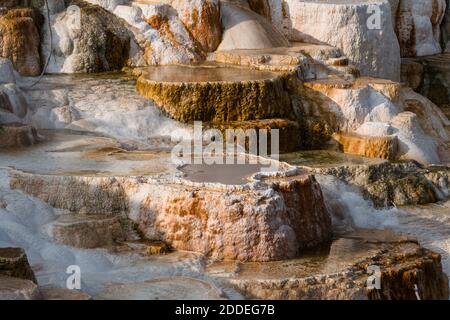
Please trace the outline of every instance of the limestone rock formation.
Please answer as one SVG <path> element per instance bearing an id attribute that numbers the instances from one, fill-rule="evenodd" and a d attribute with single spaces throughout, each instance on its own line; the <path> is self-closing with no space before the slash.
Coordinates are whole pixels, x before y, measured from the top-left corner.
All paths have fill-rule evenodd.
<path id="1" fill-rule="evenodd" d="M 51 235 L 55 240 L 68 245 L 80 248 L 94 248 L 111 246 L 117 241 L 122 241 L 126 239 L 120 223 L 117 217 L 113 217 L 94 215 L 70 215 L 61 215 L 51 226 Z"/>
<path id="2" fill-rule="evenodd" d="M 440 44 L 440 37 L 441 33 L 440 26 L 444 16 L 446 5 L 446 0 L 401 0 L 399 6 L 397 13 L 396 26 L 396 30 L 400 45 L 402 57 L 406 57 L 423 56 L 437 54 L 442 52 Z"/>
<path id="3" fill-rule="evenodd" d="M 382 207 L 423 204 L 432 203 L 443 199 L 450 194 L 450 170 L 445 167 L 424 167 L 413 161 L 392 162 L 385 162 L 370 164 L 340 165 L 323 168 L 315 168 L 311 170 L 317 174 L 332 175 L 348 184 L 356 186 L 361 190 L 365 196 L 373 202 L 375 206 Z"/>
<path id="4" fill-rule="evenodd" d="M 314 43 L 328 44 L 340 48 L 343 52 L 360 71 L 362 75 L 376 77 L 398 81 L 400 77 L 400 50 L 393 27 L 393 18 L 389 2 L 371 1 L 335 1 L 331 4 L 327 1 L 287 0 L 283 1 L 282 10 L 272 10 L 281 14 L 281 19 L 285 21 L 283 31 L 289 40 Z M 382 12 L 379 23 L 373 21 L 374 27 L 369 29 L 369 22 L 373 5 L 377 6 Z M 273 21 L 279 21 L 279 17 Z"/>
<path id="5" fill-rule="evenodd" d="M 41 74 L 40 40 L 39 30 L 41 26 L 42 18 L 37 10 L 29 8 L 15 8 L 7 10 L 5 14 L 0 14 L 0 57 L 8 58 L 12 61 L 17 71 L 24 76 L 35 76 Z"/>
<path id="6" fill-rule="evenodd" d="M 303 175 L 291 177 L 268 178 L 267 183 L 262 180 L 259 188 L 250 184 L 241 185 L 206 184 L 183 180 L 173 180 L 121 178 L 110 178 L 55 176 L 49 176 L 17 173 L 11 181 L 11 185 L 45 201 L 54 207 L 79 211 L 85 210 L 91 212 L 123 212 L 137 224 L 139 229 L 148 239 L 161 240 L 176 249 L 200 252 L 215 260 L 229 259 L 247 261 L 264 261 L 295 257 L 302 250 L 315 247 L 329 241 L 331 234 L 331 220 L 324 205 L 320 187 L 313 176 Z M 116 209 L 110 208 L 109 203 L 117 203 Z"/>
<path id="7" fill-rule="evenodd" d="M 395 160 L 398 153 L 398 140 L 396 136 L 391 136 L 387 135 L 381 136 L 367 136 L 355 134 L 348 134 L 338 133 L 333 135 L 333 137 L 340 145 L 344 153 L 359 155 L 372 158 L 377 158 Z"/>
<path id="8" fill-rule="evenodd" d="M 102 8 L 80 0 L 66 1 L 67 9 L 60 12 L 56 12 L 50 16 L 51 32 L 44 22 L 43 35 L 44 39 L 43 48 L 43 57 L 47 59 L 51 49 L 52 57 L 46 72 L 51 73 L 57 73 L 96 72 L 120 70 L 125 66 L 138 64 L 142 51 L 136 41 L 132 32 L 128 30 L 125 22 Z"/>
<path id="9" fill-rule="evenodd" d="M 40 292 L 37 285 L 33 281 L 17 278 L 4 276 L 0 275 L 0 300 L 37 300 L 41 298 Z"/>
<path id="10" fill-rule="evenodd" d="M 0 248 L 0 276 L 5 276 L 19 278 L 32 281 L 32 282 L 37 283 L 33 272 L 30 266 L 26 255 L 23 249 L 19 248 Z"/>
<path id="11" fill-rule="evenodd" d="M 426 164 L 440 162 L 438 151 L 440 145 L 444 144 L 450 139 L 446 127 L 450 122 L 438 107 L 426 98 L 415 93 L 409 88 L 404 88 L 398 83 L 377 79 L 359 78 L 352 82 L 335 79 L 328 79 L 305 82 L 300 94 L 303 98 L 303 107 L 306 111 L 306 115 L 317 116 L 326 122 L 334 131 L 355 132 L 361 135 L 380 137 L 394 135 L 398 137 L 399 145 L 397 157 L 401 159 L 413 159 Z"/>
<path id="12" fill-rule="evenodd" d="M 29 125 L 23 125 L 16 123 L 6 124 L 0 124 L 0 149 L 9 148 L 18 148 L 33 145 L 39 141 L 39 137 L 35 128 Z"/>
<path id="13" fill-rule="evenodd" d="M 209 268 L 209 272 L 222 279 L 225 284 L 238 290 L 247 298 L 256 299 L 299 299 L 328 300 L 382 300 L 386 299 L 411 300 L 417 300 L 415 286 L 417 285 L 419 297 L 423 299 L 438 299 L 447 300 L 449 292 L 447 276 L 442 271 L 440 255 L 432 252 L 418 245 L 416 240 L 387 231 L 371 231 L 359 230 L 353 233 L 341 235 L 338 240 L 333 242 L 329 251 L 322 254 L 320 258 L 307 256 L 291 261 L 274 262 L 264 266 L 244 262 L 237 267 L 233 263 L 214 265 Z M 368 268 L 371 264 L 380 267 L 381 277 L 381 289 L 373 289 L 367 288 Z"/>
<path id="14" fill-rule="evenodd" d="M 204 54 L 200 46 L 194 39 L 183 23 L 180 19 L 176 10 L 168 4 L 160 3 L 146 3 L 138 2 L 130 6 L 117 6 L 114 12 L 115 15 L 122 18 L 130 25 L 134 27 L 133 31 L 140 45 L 144 50 L 144 59 L 149 65 L 160 64 L 186 63 L 199 61 L 203 59 Z"/>
<path id="15" fill-rule="evenodd" d="M 308 80 L 325 78 L 332 74 L 341 74 L 348 77 L 357 76 L 359 73 L 355 67 L 349 64 L 347 57 L 343 55 L 340 49 L 331 46 L 293 42 L 290 47 L 283 47 L 256 49 L 238 49 L 222 51 L 217 51 L 208 55 L 208 60 L 228 64 L 237 65 L 253 69 L 272 71 L 297 71 L 299 76 L 303 80 Z"/>
<path id="16" fill-rule="evenodd" d="M 287 119 L 272 118 L 274 119 L 267 119 L 243 121 L 221 122 L 216 122 L 204 123 L 204 127 L 219 130 L 225 138 L 227 129 L 244 130 L 254 130 L 259 142 L 260 136 L 260 130 L 267 130 L 267 141 L 272 141 L 272 130 L 276 129 L 278 130 L 279 152 L 284 153 L 293 152 L 299 149 L 302 145 L 302 138 L 304 135 L 303 128 L 298 122 Z M 270 145 L 267 151 L 271 153 Z M 244 147 L 248 148 L 248 144 Z"/>
<path id="17" fill-rule="evenodd" d="M 32 144 L 38 140 L 36 130 L 30 126 L 21 124 L 28 112 L 28 107 L 27 102 L 22 90 L 16 85 L 16 75 L 10 60 L 0 58 L 0 136 L 2 136 L 2 140 L 0 142 L 0 147 L 18 147 Z"/>
<path id="18" fill-rule="evenodd" d="M 219 0 L 174 0 L 171 4 L 177 11 L 180 18 L 187 30 L 191 33 L 193 37 L 201 46 L 204 52 L 211 52 L 216 50 L 222 39 L 222 28 L 220 20 L 220 7 Z"/>
<path id="19" fill-rule="evenodd" d="M 192 67 L 186 66 L 167 66 L 146 69 L 138 80 L 137 85 L 138 92 L 145 97 L 153 100 L 167 112 L 170 116 L 179 121 L 188 122 L 196 120 L 225 122 L 232 121 L 242 121 L 260 119 L 289 117 L 292 113 L 289 95 L 287 89 L 290 75 L 259 71 L 217 66 Z"/>

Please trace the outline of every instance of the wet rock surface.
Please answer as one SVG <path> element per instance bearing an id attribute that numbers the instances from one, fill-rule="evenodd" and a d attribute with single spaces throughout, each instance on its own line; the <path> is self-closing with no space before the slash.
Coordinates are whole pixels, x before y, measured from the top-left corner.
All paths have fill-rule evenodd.
<path id="1" fill-rule="evenodd" d="M 366 196 L 373 201 L 375 205 L 383 207 L 383 206 L 421 204 L 432 203 L 444 198 L 449 194 L 449 177 L 450 171 L 448 167 L 424 167 L 414 162 L 401 162 L 397 163 L 383 162 L 378 164 L 358 165 L 343 166 L 332 168 L 327 168 L 313 169 L 314 172 L 323 174 L 332 175 L 347 183 L 360 187 Z"/>
<path id="2" fill-rule="evenodd" d="M 184 122 L 190 122 L 195 120 L 208 121 L 241 121 L 289 116 L 291 108 L 287 87 L 288 75 L 260 71 L 235 68 L 225 68 L 218 66 L 206 66 L 194 68 L 187 66 L 168 66 L 166 67 L 155 67 L 144 70 L 137 83 L 137 90 L 143 96 L 153 100 L 175 119 Z"/>
<path id="3" fill-rule="evenodd" d="M 47 22 L 40 27 L 44 61 L 50 49 L 54 52 L 48 72 L 90 72 L 156 64 L 191 63 L 195 65 L 133 70 L 128 74 L 143 74 L 156 69 L 151 87 L 137 86 L 146 99 L 136 93 L 132 76 L 105 74 L 90 76 L 46 76 L 32 88 L 35 79 L 20 77 L 8 60 L 0 60 L 0 114 L 2 126 L 34 126 L 46 140 L 35 146 L 15 150 L 3 148 L 0 153 L 0 245 L 24 247 L 42 290 L 28 280 L 17 279 L 22 273 L 0 275 L 0 296 L 10 299 L 113 299 L 182 299 L 261 298 L 290 299 L 448 299 L 448 279 L 442 270 L 449 271 L 448 217 L 449 167 L 428 165 L 449 161 L 449 121 L 434 103 L 396 82 L 358 76 L 368 74 L 398 80 L 398 48 L 392 36 L 395 28 L 403 51 L 415 56 L 432 49 L 438 53 L 439 33 L 444 1 L 383 1 L 384 14 L 382 31 L 366 31 L 367 8 L 373 1 L 217 1 L 209 0 L 152 2 L 116 0 L 50 1 L 50 20 L 54 37 L 51 45 Z M 338 131 L 345 154 L 329 150 L 324 158 L 312 151 L 287 155 L 284 159 L 303 168 L 294 168 L 282 163 L 280 172 L 261 174 L 261 164 L 232 166 L 196 164 L 175 165 L 170 158 L 170 134 L 179 129 L 183 137 L 190 137 L 191 128 L 168 118 L 164 114 L 185 122 L 204 120 L 209 127 L 247 129 L 280 129 L 280 149 L 286 153 L 300 148 L 337 147 L 329 139 Z M 445 56 L 420 58 L 430 65 L 412 60 L 402 71 L 406 84 L 417 90 L 428 84 L 432 99 L 446 99 Z M 83 266 L 83 292 L 55 289 L 65 287 L 65 272 L 68 264 Z M 368 270 L 372 265 L 380 266 L 382 287 L 378 290 L 367 290 Z M 82 13 L 80 29 L 71 20 L 74 7 L 64 10 L 70 4 L 78 5 Z M 417 235 L 424 249 L 414 237 L 387 231 L 363 230 L 359 228 L 392 228 Z M 391 159 L 414 159 L 420 162 L 393 162 L 356 156 L 348 153 Z M 12 265 L 15 271 L 23 269 L 16 260 L 1 258 L 0 265 Z M 31 1 L 43 14 L 44 1 Z M 315 43 L 288 43 L 288 39 Z M 321 25 L 323 16 L 333 23 Z M 435 72 L 435 80 L 426 80 Z"/>
<path id="4" fill-rule="evenodd" d="M 331 220 L 324 205 L 320 187 L 312 176 L 301 176 L 270 181 L 260 190 L 244 185 L 240 187 L 212 184 L 209 187 L 198 183 L 194 183 L 146 179 L 140 183 L 138 179 L 79 177 L 65 177 L 19 174 L 11 182 L 12 188 L 18 188 L 45 201 L 54 207 L 71 210 L 93 212 L 124 212 L 137 224 L 138 228 L 147 239 L 162 240 L 175 249 L 200 252 L 216 260 L 231 259 L 246 261 L 265 261 L 297 256 L 300 251 L 328 242 L 331 235 Z M 128 210 L 133 206 L 130 202 L 134 194 L 142 194 L 138 207 L 134 210 Z M 113 206 L 104 206 L 109 203 Z"/>
<path id="5" fill-rule="evenodd" d="M 418 286 L 418 293 L 421 299 L 448 299 L 448 279 L 442 271 L 439 255 L 419 246 L 415 240 L 387 231 L 372 231 L 360 230 L 355 232 L 341 236 L 333 242 L 329 250 L 321 254 L 314 254 L 295 260 L 262 264 L 252 263 L 240 264 L 226 263 L 210 266 L 208 271 L 218 277 L 222 277 L 224 282 L 240 291 L 246 298 L 267 299 L 374 299 L 404 299 L 417 300 L 414 284 Z M 369 276 L 367 272 L 368 267 L 374 265 L 379 266 L 381 275 L 381 289 L 368 289 L 366 283 Z"/>
<path id="6" fill-rule="evenodd" d="M 40 288 L 40 291 L 42 300 L 92 300 L 91 296 L 85 293 L 76 290 L 72 290 L 61 288 Z"/>
<path id="7" fill-rule="evenodd" d="M 223 299 L 222 294 L 220 290 L 210 284 L 197 279 L 186 277 L 175 276 L 173 277 L 163 279 L 151 280 L 144 282 L 131 284 L 113 285 L 105 289 L 98 298 L 102 300 L 114 299 L 117 300 L 149 300 L 154 299 L 163 300 L 172 299 L 176 296 L 180 299 L 193 299 L 197 300 L 212 299 Z"/>

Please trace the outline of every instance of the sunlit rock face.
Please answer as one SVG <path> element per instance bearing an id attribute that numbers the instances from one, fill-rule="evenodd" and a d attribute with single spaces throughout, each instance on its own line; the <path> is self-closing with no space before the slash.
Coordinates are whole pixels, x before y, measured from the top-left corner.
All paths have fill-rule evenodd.
<path id="1" fill-rule="evenodd" d="M 238 1 L 235 3 L 231 1 L 221 2 L 221 21 L 224 30 L 222 40 L 217 50 L 250 49 L 256 49 L 289 46 L 289 43 L 282 33 L 272 26 L 266 18 L 254 12 L 242 1 Z"/>
<path id="2" fill-rule="evenodd" d="M 151 4 L 137 2 L 131 6 L 117 6 L 114 11 L 115 15 L 123 19 L 134 28 L 133 31 L 141 47 L 144 48 L 144 58 L 147 64 L 159 64 L 186 63 L 198 61 L 202 59 L 204 54 L 200 46 L 194 39 L 179 17 L 177 11 L 169 5 L 162 3 Z"/>
<path id="3" fill-rule="evenodd" d="M 377 158 L 394 160 L 396 158 L 398 151 L 398 141 L 396 136 L 389 135 L 379 136 L 369 136 L 354 134 L 346 134 L 338 133 L 333 135 L 333 137 L 340 145 L 344 153 L 354 154 L 372 158 Z"/>
<path id="4" fill-rule="evenodd" d="M 188 180 L 169 180 L 138 178 L 101 178 L 89 177 L 49 176 L 17 173 L 11 181 L 11 185 L 45 201 L 52 206 L 77 212 L 90 212 L 114 214 L 126 213 L 137 225 L 139 229 L 146 238 L 154 240 L 162 240 L 175 249 L 200 252 L 215 260 L 231 259 L 245 261 L 268 261 L 295 257 L 301 251 L 328 242 L 331 236 L 331 221 L 324 204 L 320 186 L 312 176 L 304 175 L 274 178 L 257 186 L 252 184 L 230 185 L 192 182 Z"/>
<path id="5" fill-rule="evenodd" d="M 393 18 L 389 2 L 375 0 L 371 1 L 325 1 L 287 0 L 280 5 L 277 0 L 269 3 L 277 3 L 272 5 L 272 20 L 277 28 L 281 26 L 282 30 L 289 40 L 316 43 L 323 43 L 338 47 L 360 71 L 362 75 L 378 77 L 398 81 L 400 76 L 400 50 L 393 27 Z M 370 5 L 376 5 L 381 10 L 380 23 L 373 20 L 373 24 L 369 24 L 370 10 Z M 285 23 L 278 23 L 279 19 Z"/>
<path id="6" fill-rule="evenodd" d="M 181 20 L 186 27 L 205 52 L 212 52 L 217 48 L 222 38 L 222 28 L 220 20 L 220 5 L 218 0 L 175 0 L 170 4 L 176 9 Z"/>
<path id="7" fill-rule="evenodd" d="M 441 31 L 440 26 L 444 17 L 446 5 L 446 0 L 401 0 L 398 8 L 396 22 L 396 30 L 400 45 L 402 57 L 407 57 L 422 56 L 436 54 L 442 52 L 440 41 Z"/>
<path id="8" fill-rule="evenodd" d="M 53 52 L 46 71 L 52 73 L 97 72 L 119 70 L 128 65 L 139 65 L 142 59 L 142 51 L 136 41 L 132 32 L 128 30 L 125 22 L 102 8 L 80 0 L 74 0 L 66 2 L 66 10 L 60 8 L 50 16 L 51 32 L 48 27 L 48 22 L 44 23 L 43 30 L 43 44 L 42 48 L 44 61 L 48 59 L 49 53 Z"/>
<path id="9" fill-rule="evenodd" d="M 35 76 L 41 74 L 40 43 L 40 39 L 39 30 L 41 26 L 42 18 L 37 10 L 29 8 L 16 8 L 5 11 L 7 12 L 0 15 L 0 57 L 8 58 L 12 61 L 17 71 L 21 74 L 27 76 Z"/>
<path id="10" fill-rule="evenodd" d="M 446 128 L 449 121 L 438 107 L 426 98 L 416 93 L 409 88 L 402 87 L 399 83 L 377 79 L 365 78 L 359 78 L 353 83 L 335 80 L 321 80 L 305 82 L 302 94 L 304 99 L 303 106 L 308 114 L 316 115 L 327 122 L 335 131 L 354 132 L 361 135 L 376 137 L 396 135 L 399 141 L 397 158 L 404 159 L 412 159 L 427 164 L 440 162 L 438 151 L 440 146 L 450 140 Z"/>

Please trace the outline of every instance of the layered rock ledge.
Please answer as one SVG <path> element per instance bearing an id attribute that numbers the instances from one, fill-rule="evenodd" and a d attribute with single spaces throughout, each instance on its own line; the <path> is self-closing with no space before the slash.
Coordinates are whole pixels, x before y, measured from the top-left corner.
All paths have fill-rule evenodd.
<path id="1" fill-rule="evenodd" d="M 448 278 L 442 270 L 440 255 L 432 252 L 420 246 L 415 239 L 388 231 L 364 230 L 357 231 L 339 236 L 327 251 L 308 255 L 295 260 L 276 262 L 270 262 L 265 264 L 251 263 L 238 263 L 226 262 L 219 264 L 214 264 L 209 267 L 209 273 L 221 279 L 225 285 L 231 286 L 241 292 L 246 298 L 257 299 L 267 299 L 368 300 L 381 300 L 385 299 L 402 300 L 416 300 L 418 295 L 422 300 L 435 299 L 447 300 L 449 295 Z M 367 288 L 367 282 L 371 274 L 368 270 L 369 266 L 375 266 L 379 268 L 379 273 L 381 288 Z"/>
<path id="2" fill-rule="evenodd" d="M 331 219 L 325 207 L 320 187 L 313 177 L 299 173 L 288 176 L 284 174 L 267 180 L 258 180 L 240 185 L 231 185 L 212 183 L 199 183 L 183 179 L 169 179 L 141 178 L 56 176 L 32 174 L 16 172 L 11 179 L 11 188 L 19 189 L 44 201 L 56 208 L 67 209 L 73 213 L 86 212 L 93 212 L 127 217 L 134 221 L 143 235 L 148 239 L 164 241 L 175 249 L 200 252 L 215 260 L 228 259 L 246 261 L 266 261 L 293 258 L 306 249 L 315 247 L 328 242 L 331 236 Z"/>
<path id="3" fill-rule="evenodd" d="M 38 142 L 39 138 L 37 132 L 35 128 L 29 125 L 24 125 L 15 123 L 17 124 L 12 124 L 4 125 L 0 124 L 0 138 L 1 136 L 0 144 L 0 148 L 18 148 L 32 145 Z"/>
<path id="4" fill-rule="evenodd" d="M 28 259 L 23 249 L 17 248 L 0 248 L 0 275 L 5 276 L 24 279 L 29 280 L 36 283 L 36 279 L 32 270 L 28 262 Z"/>
<path id="5" fill-rule="evenodd" d="M 144 69 L 137 82 L 137 89 L 140 94 L 155 101 L 166 112 L 175 119 L 184 122 L 190 122 L 195 120 L 208 121 L 240 121 L 260 119 L 289 117 L 291 113 L 291 105 L 287 87 L 287 83 L 291 75 L 278 73 L 244 69 L 229 66 L 227 67 L 203 65 L 204 66 L 169 66 L 151 67 Z"/>
<path id="6" fill-rule="evenodd" d="M 389 2 L 377 0 L 362 1 L 335 0 L 331 1 L 325 0 L 287 0 L 282 3 L 278 1 L 270 2 L 272 23 L 283 31 L 289 40 L 330 45 L 340 48 L 343 52 L 360 71 L 362 75 L 383 78 L 398 81 L 400 74 L 400 49 L 393 26 L 394 22 Z M 370 18 L 375 5 L 381 12 L 379 24 L 369 29 Z"/>

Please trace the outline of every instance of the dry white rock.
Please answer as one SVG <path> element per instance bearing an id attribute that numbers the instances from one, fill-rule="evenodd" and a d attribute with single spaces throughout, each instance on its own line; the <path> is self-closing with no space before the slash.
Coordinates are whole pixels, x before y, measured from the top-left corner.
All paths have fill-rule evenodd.
<path id="1" fill-rule="evenodd" d="M 193 62 L 202 60 L 202 54 L 201 50 L 195 43 L 192 37 L 178 16 L 177 11 L 167 4 L 160 4 L 136 3 L 132 6 L 117 6 L 114 12 L 115 15 L 122 18 L 129 24 L 135 28 L 133 31 L 141 46 L 145 48 L 145 59 L 148 64 L 161 64 L 184 63 Z"/>
<path id="2" fill-rule="evenodd" d="M 284 21 L 281 27 L 286 36 L 293 41 L 309 42 L 327 44 L 341 48 L 343 52 L 360 71 L 362 75 L 371 76 L 398 81 L 400 77 L 400 48 L 394 31 L 390 3 L 384 0 L 321 1 L 299 0 L 284 0 L 283 4 L 282 17 Z M 379 7 L 380 17 L 379 23 L 371 18 L 376 11 Z M 279 15 L 271 19 L 278 25 L 280 19 Z M 278 4 L 273 11 L 280 12 Z"/>
<path id="3" fill-rule="evenodd" d="M 226 2 L 221 2 L 221 20 L 224 31 L 222 41 L 217 50 L 221 51 L 225 50 L 242 49 L 255 49 L 289 46 L 287 39 L 283 35 L 283 34 L 271 25 L 268 20 L 247 8 Z"/>

